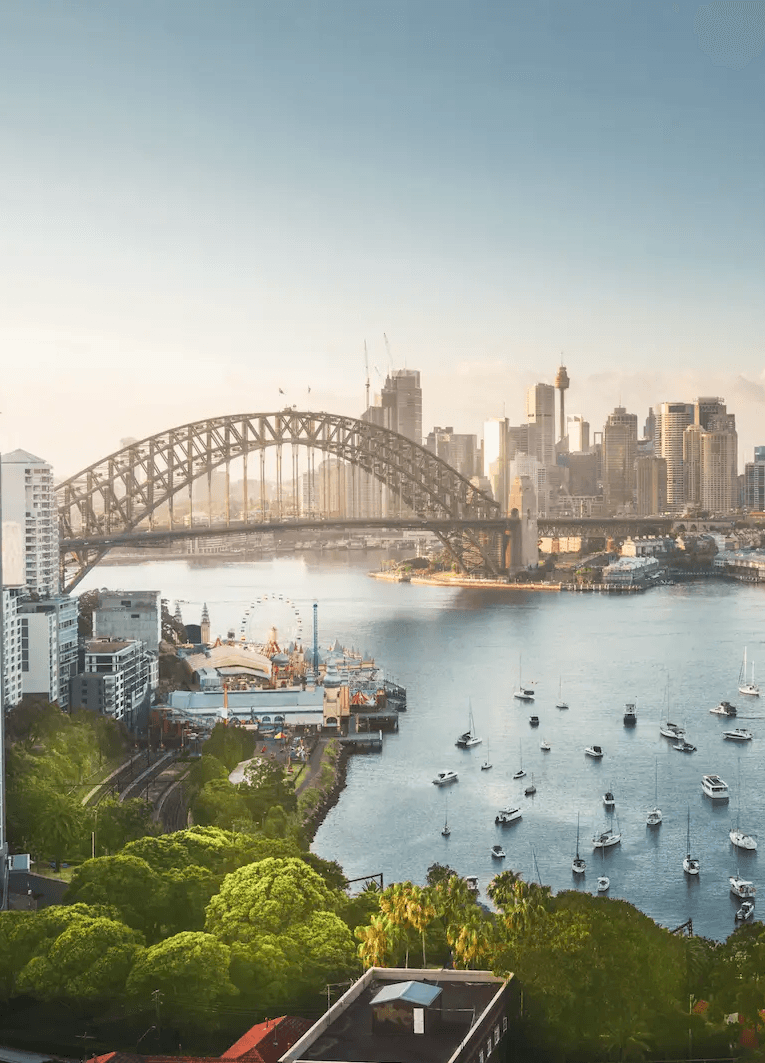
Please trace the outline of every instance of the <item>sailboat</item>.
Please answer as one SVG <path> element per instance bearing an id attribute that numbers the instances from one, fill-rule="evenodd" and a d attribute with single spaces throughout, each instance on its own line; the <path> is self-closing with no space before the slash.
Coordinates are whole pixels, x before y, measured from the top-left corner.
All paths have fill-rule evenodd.
<path id="1" fill-rule="evenodd" d="M 451 832 L 450 828 L 448 825 L 448 799 L 447 801 L 445 813 L 444 825 L 441 831 L 441 833 L 444 837 L 448 837 Z"/>
<path id="2" fill-rule="evenodd" d="M 533 701 L 535 693 L 533 688 L 524 687 L 522 680 L 522 674 L 521 659 L 519 656 L 519 685 L 513 696 L 517 699 L 523 701 Z"/>
<path id="3" fill-rule="evenodd" d="M 608 891 L 610 887 L 610 879 L 605 874 L 605 848 L 603 848 L 602 853 L 603 867 L 601 875 L 597 878 L 597 893 L 604 893 Z"/>
<path id="4" fill-rule="evenodd" d="M 579 812 L 577 818 L 577 832 L 576 855 L 572 862 L 572 871 L 576 874 L 584 874 L 586 867 L 586 861 L 580 856 L 579 849 Z"/>
<path id="5" fill-rule="evenodd" d="M 531 783 L 526 787 L 524 792 L 526 796 L 531 796 L 536 793 L 537 788 L 534 783 L 534 777 L 532 772 Z"/>
<path id="6" fill-rule="evenodd" d="M 473 717 L 472 706 L 469 699 L 469 723 L 468 730 L 460 735 L 454 744 L 460 748 L 470 748 L 481 743 L 482 739 L 476 736 Z"/>
<path id="7" fill-rule="evenodd" d="M 481 765 L 481 770 L 483 771 L 491 769 L 493 766 L 489 758 L 489 741 L 487 738 L 487 746 L 486 757 L 485 761 Z"/>
<path id="8" fill-rule="evenodd" d="M 566 710 L 570 707 L 567 702 L 563 700 L 562 695 L 562 676 L 559 679 L 559 698 L 556 704 L 556 708 L 562 710 Z"/>
<path id="9" fill-rule="evenodd" d="M 747 649 L 745 646 L 743 657 L 739 678 L 738 689 L 740 693 L 752 696 L 760 696 L 760 691 L 759 686 L 754 683 L 754 664 L 752 664 L 750 677 L 747 676 Z"/>
<path id="10" fill-rule="evenodd" d="M 698 875 L 700 870 L 700 864 L 699 860 L 691 856 L 690 835 L 690 810 L 688 806 L 687 821 L 687 854 L 683 860 L 683 869 L 687 874 L 694 875 Z"/>
<path id="11" fill-rule="evenodd" d="M 519 741 L 520 766 L 518 770 L 514 773 L 513 778 L 515 780 L 521 779 L 527 775 L 522 765 L 522 743 Z"/>
<path id="12" fill-rule="evenodd" d="M 658 762 L 656 759 L 655 766 L 655 803 L 653 808 L 648 813 L 646 819 L 647 826 L 654 826 L 659 825 L 662 821 L 662 813 L 658 805 L 657 789 L 658 785 L 658 778 L 657 774 L 658 770 Z"/>
<path id="13" fill-rule="evenodd" d="M 729 835 L 730 840 L 733 845 L 739 848 L 747 850 L 757 850 L 757 843 L 756 839 L 742 831 L 739 826 L 740 816 L 740 778 L 739 780 L 739 792 L 738 809 L 736 826 L 731 828 Z"/>

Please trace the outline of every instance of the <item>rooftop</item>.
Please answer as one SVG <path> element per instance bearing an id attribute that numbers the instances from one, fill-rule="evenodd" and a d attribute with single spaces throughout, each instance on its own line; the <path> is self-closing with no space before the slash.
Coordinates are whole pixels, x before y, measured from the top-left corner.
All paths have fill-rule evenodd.
<path id="1" fill-rule="evenodd" d="M 303 1060 L 346 1061 L 350 1063 L 447 1063 L 454 1055 L 506 984 L 503 979 L 484 971 L 422 970 L 403 970 L 372 968 L 281 1058 L 287 1063 Z M 372 1001 L 379 1002 L 380 991 L 392 992 L 397 1000 L 401 999 L 402 985 L 417 986 L 416 992 L 423 997 L 414 1006 L 424 1006 L 424 996 L 432 996 L 435 988 L 435 1008 L 440 1010 L 444 1021 L 428 1030 L 427 1036 L 403 1031 L 393 1035 L 372 1030 Z"/>

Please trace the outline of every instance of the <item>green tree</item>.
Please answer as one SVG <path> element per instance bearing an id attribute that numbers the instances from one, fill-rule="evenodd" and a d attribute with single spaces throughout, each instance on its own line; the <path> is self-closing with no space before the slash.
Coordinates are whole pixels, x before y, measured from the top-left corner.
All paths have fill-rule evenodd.
<path id="1" fill-rule="evenodd" d="M 231 950 L 212 935 L 201 932 L 183 932 L 151 946 L 138 955 L 127 981 L 127 993 L 139 1001 L 149 1003 L 155 993 L 161 994 L 157 1003 L 169 1020 L 200 1027 L 216 1026 L 218 1009 L 238 996 L 238 990 L 229 977 Z"/>
<path id="2" fill-rule="evenodd" d="M 65 897 L 67 903 L 79 902 L 90 905 L 108 905 L 114 907 L 126 925 L 143 933 L 149 941 L 155 940 L 163 921 L 167 900 L 162 877 L 145 861 L 137 857 L 119 854 L 114 856 L 100 857 L 86 861 L 75 871 Z"/>
<path id="3" fill-rule="evenodd" d="M 280 806 L 286 813 L 294 813 L 297 808 L 297 800 L 292 779 L 285 771 L 281 763 L 260 758 L 246 768 L 244 780 L 239 786 L 239 791 L 245 800 L 251 815 L 258 823 L 274 806 Z"/>
<path id="4" fill-rule="evenodd" d="M 91 829 L 95 832 L 96 852 L 105 855 L 119 851 L 129 842 L 154 833 L 159 829 L 153 820 L 151 806 L 139 797 L 121 802 L 111 796 L 103 800 L 92 810 Z"/>
<path id="5" fill-rule="evenodd" d="M 216 779 L 205 784 L 193 800 L 192 809 L 195 820 L 200 824 L 220 827 L 225 829 L 230 828 L 235 821 L 249 814 L 247 805 L 243 797 L 227 779 Z"/>
<path id="6" fill-rule="evenodd" d="M 341 896 L 327 887 L 322 878 L 299 858 L 268 858 L 238 869 L 226 877 L 217 896 L 213 897 L 207 909 L 206 929 L 228 944 L 238 941 L 251 942 L 261 933 L 280 934 L 295 924 L 307 921 L 315 911 L 336 911 L 342 903 Z"/>
<path id="7" fill-rule="evenodd" d="M 141 934 L 114 920 L 106 918 L 96 918 L 91 920 L 77 920 L 59 934 L 47 953 L 34 956 L 19 974 L 16 988 L 17 992 L 31 994 L 42 999 L 103 1000 L 117 1000 L 123 995 L 128 975 L 143 946 L 143 938 Z"/>

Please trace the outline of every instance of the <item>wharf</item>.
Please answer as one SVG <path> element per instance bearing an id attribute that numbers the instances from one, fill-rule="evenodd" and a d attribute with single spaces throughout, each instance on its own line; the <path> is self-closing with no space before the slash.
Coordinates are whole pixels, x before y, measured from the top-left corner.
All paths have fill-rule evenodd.
<path id="1" fill-rule="evenodd" d="M 383 746 L 383 739 L 382 730 L 375 732 L 367 732 L 351 734 L 340 737 L 341 746 L 346 749 L 349 753 L 360 752 L 382 752 Z"/>

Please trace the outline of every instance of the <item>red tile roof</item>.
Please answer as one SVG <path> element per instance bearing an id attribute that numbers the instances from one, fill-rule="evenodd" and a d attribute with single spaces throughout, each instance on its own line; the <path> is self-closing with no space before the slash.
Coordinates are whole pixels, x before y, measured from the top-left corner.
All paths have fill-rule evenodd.
<path id="1" fill-rule="evenodd" d="M 255 1025 L 249 1030 L 221 1056 L 221 1060 L 230 1061 L 239 1060 L 248 1063 L 277 1063 L 282 1054 L 295 1044 L 313 1024 L 310 1020 L 289 1016 L 283 1016 Z"/>

